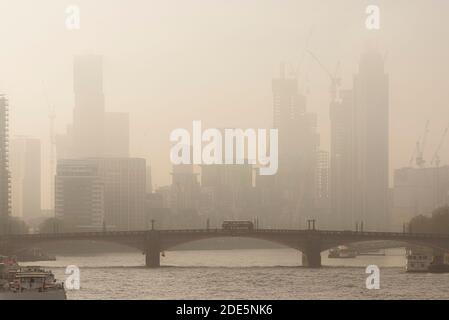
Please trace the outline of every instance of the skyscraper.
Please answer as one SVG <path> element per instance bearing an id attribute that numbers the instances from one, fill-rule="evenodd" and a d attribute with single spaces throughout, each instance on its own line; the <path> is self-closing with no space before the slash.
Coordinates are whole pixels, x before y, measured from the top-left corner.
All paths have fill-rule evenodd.
<path id="1" fill-rule="evenodd" d="M 146 176 L 146 160 L 139 158 L 99 158 L 90 160 L 92 163 L 98 164 L 100 176 L 104 179 L 104 195 L 105 207 L 104 215 L 106 225 L 119 230 L 140 230 L 148 227 L 145 214 Z"/>
<path id="2" fill-rule="evenodd" d="M 104 117 L 105 108 L 103 90 L 103 70 L 102 57 L 95 55 L 82 55 L 75 57 L 74 64 L 74 88 L 75 106 L 73 114 L 73 146 L 74 156 L 79 158 L 90 157 L 102 157 L 104 152 L 104 129 L 105 115 Z"/>
<path id="3" fill-rule="evenodd" d="M 281 211 L 284 220 L 290 224 L 313 214 L 315 202 L 316 164 L 316 154 L 319 144 L 319 136 L 316 131 L 317 127 L 317 119 L 315 114 L 306 112 L 306 97 L 299 93 L 297 77 L 286 77 L 283 65 L 281 67 L 280 77 L 272 80 L 274 120 L 274 128 L 278 129 L 279 137 L 279 167 L 275 182 L 277 192 L 286 204 Z"/>
<path id="4" fill-rule="evenodd" d="M 354 90 L 341 91 L 341 101 L 333 101 L 330 106 L 331 126 L 331 202 L 332 214 L 337 228 L 353 228 L 355 224 L 363 222 L 365 229 L 376 230 L 386 230 L 389 226 L 388 198 L 389 142 L 389 89 L 388 76 L 384 71 L 384 63 L 380 54 L 372 49 L 362 55 L 359 66 L 359 72 L 354 77 Z"/>
<path id="5" fill-rule="evenodd" d="M 218 220 L 235 219 L 246 219 L 245 212 L 248 208 L 251 197 L 253 178 L 253 166 L 246 161 L 242 164 L 206 165 L 201 165 L 201 183 L 202 193 L 213 200 L 214 211 Z"/>
<path id="6" fill-rule="evenodd" d="M 355 210 L 354 206 L 355 200 L 355 157 L 354 134 L 354 99 L 352 90 L 342 90 L 340 94 L 341 101 L 332 101 L 330 107 L 331 131 L 331 141 L 330 164 L 331 169 L 330 180 L 330 194 L 332 218 L 332 227 L 344 229 L 352 228 L 355 223 Z"/>
<path id="7" fill-rule="evenodd" d="M 8 154 L 9 138 L 9 123 L 8 102 L 4 95 L 0 95 L 0 233 L 4 234 L 8 232 L 8 222 L 10 214 L 10 178 Z"/>
<path id="8" fill-rule="evenodd" d="M 281 66 L 280 77 L 272 80 L 273 102 L 273 112 L 274 128 L 278 129 L 279 133 L 279 165 L 276 184 L 280 188 L 289 193 L 293 192 L 294 194 L 286 196 L 296 198 L 299 187 L 299 165 L 302 153 L 299 142 L 301 131 L 302 119 L 306 111 L 306 103 L 305 96 L 300 94 L 298 90 L 298 83 L 297 78 L 292 78 L 286 77 L 283 64 Z"/>
<path id="9" fill-rule="evenodd" d="M 356 177 L 356 217 L 364 222 L 364 226 L 373 230 L 386 230 L 389 226 L 388 200 L 389 174 L 389 81 L 388 76 L 384 71 L 384 62 L 380 53 L 374 50 L 369 50 L 362 54 L 359 66 L 359 73 L 354 77 L 355 133 Z"/>
<path id="10" fill-rule="evenodd" d="M 19 216 L 26 220 L 40 216 L 41 209 L 41 144 L 39 139 L 24 137 L 15 137 L 11 142 L 11 148 L 10 152 L 11 156 L 10 167 L 11 167 L 12 189 L 12 212 L 13 216 Z"/>
<path id="11" fill-rule="evenodd" d="M 57 155 L 59 159 L 67 158 L 112 157 L 129 157 L 129 116 L 127 113 L 113 112 L 105 112 L 105 104 L 103 90 L 103 60 L 101 56 L 95 55 L 80 55 L 75 57 L 74 62 L 74 88 L 75 106 L 73 112 L 73 123 L 67 126 L 67 130 L 65 134 L 56 136 Z"/>

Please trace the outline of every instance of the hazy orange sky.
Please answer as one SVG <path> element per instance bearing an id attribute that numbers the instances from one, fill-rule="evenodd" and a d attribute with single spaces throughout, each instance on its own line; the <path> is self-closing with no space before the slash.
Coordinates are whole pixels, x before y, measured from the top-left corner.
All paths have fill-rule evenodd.
<path id="1" fill-rule="evenodd" d="M 426 156 L 429 160 L 449 119 L 449 92 L 448 87 L 449 65 L 449 2 L 442 0 L 399 0 L 393 1 L 325 0 L 94 0 L 63 1 L 59 0 L 0 0 L 0 35 L 2 42 L 0 53 L 0 91 L 8 95 L 11 107 L 11 133 L 36 136 L 43 140 L 44 168 L 48 165 L 49 108 L 44 95 L 44 83 L 50 100 L 56 109 L 56 128 L 61 134 L 71 121 L 73 105 L 72 64 L 74 54 L 96 53 L 104 56 L 104 86 L 107 111 L 128 111 L 131 116 L 131 155 L 148 159 L 153 167 L 153 182 L 158 185 L 169 183 L 169 133 L 176 127 L 191 127 L 192 120 L 202 120 L 206 127 L 270 127 L 272 123 L 271 78 L 276 75 L 281 61 L 297 64 L 302 59 L 301 84 L 307 88 L 308 110 L 318 114 L 322 148 L 329 150 L 329 77 L 309 56 L 300 59 L 306 46 L 318 56 L 326 67 L 333 71 L 340 60 L 344 88 L 352 87 L 352 75 L 357 72 L 358 59 L 367 41 L 375 41 L 386 58 L 386 69 L 390 76 L 391 142 L 391 168 L 408 165 L 416 141 L 422 133 L 426 120 L 430 119 L 430 131 Z M 369 32 L 365 27 L 365 7 L 370 4 L 378 4 L 381 10 L 381 30 Z M 81 12 L 81 30 L 70 31 L 65 28 L 65 8 L 71 4 L 79 5 Z M 442 165 L 449 163 L 449 136 L 441 152 Z"/>

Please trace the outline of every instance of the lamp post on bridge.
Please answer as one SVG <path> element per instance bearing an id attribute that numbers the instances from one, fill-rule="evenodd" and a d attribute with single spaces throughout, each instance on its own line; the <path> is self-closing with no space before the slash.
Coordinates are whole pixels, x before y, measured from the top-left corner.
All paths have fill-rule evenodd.
<path id="1" fill-rule="evenodd" d="M 308 226 L 308 230 L 316 230 L 315 228 L 315 224 L 316 220 L 314 219 L 308 219 L 307 222 Z"/>
<path id="2" fill-rule="evenodd" d="M 151 230 L 155 230 L 155 227 L 154 229 L 155 225 L 155 219 L 151 219 Z"/>
<path id="3" fill-rule="evenodd" d="M 403 233 L 412 233 L 412 227 L 411 223 L 404 222 L 403 225 Z"/>

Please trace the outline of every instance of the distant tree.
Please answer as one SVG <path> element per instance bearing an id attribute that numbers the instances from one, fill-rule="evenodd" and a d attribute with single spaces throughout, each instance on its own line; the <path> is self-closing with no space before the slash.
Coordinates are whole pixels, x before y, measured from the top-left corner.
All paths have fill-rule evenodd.
<path id="1" fill-rule="evenodd" d="M 13 217 L 9 216 L 10 217 L 6 217 L 0 218 L 0 234 L 25 234 L 29 232 L 29 228 L 27 224 L 24 221 L 17 217 Z"/>
<path id="2" fill-rule="evenodd" d="M 419 215 L 412 218 L 409 224 L 410 231 L 414 233 L 431 233 L 432 231 L 432 219 L 423 215 Z"/>
<path id="3" fill-rule="evenodd" d="M 449 206 L 445 206 L 436 209 L 433 211 L 431 217 L 427 217 L 422 215 L 416 216 L 410 220 L 410 223 L 409 223 L 411 231 L 415 233 L 432 233 L 445 234 L 449 233 Z"/>
<path id="4" fill-rule="evenodd" d="M 11 217 L 10 220 L 10 228 L 11 234 L 25 234 L 29 233 L 29 227 L 22 219 L 15 217 Z"/>
<path id="5" fill-rule="evenodd" d="M 431 221 L 432 219 L 432 232 L 435 233 L 441 234 L 445 234 L 449 233 L 449 206 L 445 206 L 437 209 L 433 211 Z"/>

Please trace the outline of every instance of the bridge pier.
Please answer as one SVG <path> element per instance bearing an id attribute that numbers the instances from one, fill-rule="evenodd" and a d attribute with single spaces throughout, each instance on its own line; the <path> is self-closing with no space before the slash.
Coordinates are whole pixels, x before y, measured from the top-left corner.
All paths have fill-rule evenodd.
<path id="1" fill-rule="evenodd" d="M 302 265 L 303 267 L 312 268 L 317 268 L 321 267 L 321 248 L 320 241 L 318 240 L 316 241 L 308 241 L 304 247 L 302 251 Z"/>
<path id="2" fill-rule="evenodd" d="M 145 243 L 145 263 L 147 268 L 156 268 L 160 267 L 160 242 L 159 235 L 157 231 L 150 231 L 146 238 Z"/>

